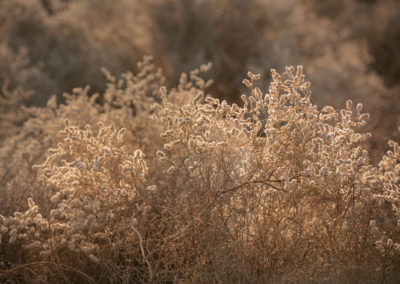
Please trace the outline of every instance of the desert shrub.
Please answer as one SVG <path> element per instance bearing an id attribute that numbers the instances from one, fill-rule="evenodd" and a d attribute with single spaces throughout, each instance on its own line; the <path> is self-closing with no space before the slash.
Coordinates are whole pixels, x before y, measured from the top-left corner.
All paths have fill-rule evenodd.
<path id="1" fill-rule="evenodd" d="M 160 0 L 142 3 L 144 13 L 147 17 L 148 26 L 154 36 L 147 42 L 147 48 L 166 72 L 168 81 L 175 80 L 181 72 L 190 70 L 206 61 L 213 62 L 212 77 L 217 82 L 209 89 L 219 98 L 241 105 L 240 94 L 245 91 L 238 83 L 247 70 L 256 70 L 263 79 L 263 87 L 267 87 L 270 79 L 268 68 L 282 69 L 289 64 L 304 65 L 310 80 L 313 84 L 314 102 L 320 105 L 331 105 L 338 109 L 349 98 L 355 101 L 362 101 L 366 110 L 373 115 L 368 131 L 374 134 L 369 144 L 369 149 L 375 162 L 379 161 L 379 154 L 385 149 L 384 144 L 393 134 L 392 130 L 398 127 L 396 101 L 398 91 L 386 86 L 383 80 L 371 66 L 377 60 L 371 54 L 371 42 L 381 49 L 383 42 L 376 42 L 377 37 L 382 35 L 376 31 L 377 36 L 370 35 L 374 8 L 363 9 L 365 5 L 351 1 L 334 1 L 270 1 L 266 0 L 256 1 L 170 1 Z M 338 8 L 337 14 L 334 14 L 335 9 L 328 5 L 326 11 L 331 13 L 332 17 L 326 17 L 318 6 L 324 6 L 324 2 L 328 2 Z M 383 18 L 387 8 L 392 6 L 382 4 L 380 10 Z M 395 16 L 397 9 L 391 9 Z M 386 51 L 378 53 L 386 55 Z"/>
<path id="2" fill-rule="evenodd" d="M 379 149 L 378 151 L 370 153 L 374 156 L 387 148 L 383 146 L 387 140 L 395 135 L 394 131 L 398 128 L 399 124 L 398 115 L 398 104 L 399 84 L 398 77 L 400 65 L 398 50 L 399 28 L 398 22 L 400 9 L 398 1 L 361 1 L 357 0 L 345 1 L 322 1 L 306 0 L 312 10 L 317 14 L 319 18 L 329 19 L 331 23 L 331 30 L 340 33 L 346 31 L 347 37 L 351 37 L 354 42 L 363 42 L 370 59 L 364 58 L 362 64 L 366 70 L 372 70 L 379 75 L 381 83 L 383 83 L 387 86 L 383 88 L 377 88 L 376 82 L 369 85 L 371 93 L 366 96 L 375 98 L 371 100 L 372 104 L 376 104 L 371 112 L 375 118 L 370 125 L 374 137 L 371 143 L 371 149 Z M 375 80 L 372 76 L 369 80 Z M 378 158 L 374 160 L 378 163 Z M 342 61 L 340 64 L 344 66 Z"/>
<path id="3" fill-rule="evenodd" d="M 18 86 L 37 91 L 39 96 L 62 91 L 68 91 L 77 85 L 89 83 L 96 90 L 102 90 L 100 68 L 104 66 L 116 73 L 135 68 L 135 62 L 145 54 L 152 53 L 157 63 L 164 69 L 168 82 L 175 82 L 181 72 L 188 72 L 205 62 L 211 61 L 215 64 L 211 75 L 217 82 L 212 88 L 217 97 L 240 103 L 241 86 L 238 82 L 248 69 L 257 70 L 264 77 L 269 75 L 264 68 L 282 68 L 290 64 L 304 64 L 314 85 L 315 97 L 321 104 L 332 104 L 338 107 L 348 98 L 356 99 L 378 97 L 377 91 L 384 92 L 374 73 L 368 70 L 369 56 L 362 43 L 357 41 L 349 29 L 339 30 L 339 26 L 331 19 L 315 13 L 321 10 L 306 1 L 271 1 L 267 0 L 237 1 L 189 1 L 185 0 L 130 1 L 122 0 L 111 3 L 104 1 L 48 1 L 31 0 L 27 1 L 2 1 L 1 18 L 4 23 L 1 32 L 4 36 L 4 60 L 14 64 L 5 64 L 1 79 L 10 78 Z M 17 66 L 18 70 L 7 66 Z M 358 12 L 360 19 L 365 19 Z"/>
<path id="4" fill-rule="evenodd" d="M 267 87 L 270 79 L 268 68 L 282 69 L 288 65 L 304 65 L 313 87 L 315 104 L 324 105 L 328 104 L 338 108 L 349 98 L 355 101 L 362 101 L 366 110 L 373 115 L 369 131 L 374 134 L 370 143 L 371 154 L 376 162 L 384 144 L 393 134 L 392 130 L 398 127 L 396 101 L 398 91 L 393 84 L 388 87 L 382 70 L 394 70 L 398 67 L 386 68 L 387 62 L 396 63 L 396 55 L 381 51 L 386 45 L 397 46 L 393 43 L 386 43 L 386 34 L 395 34 L 396 3 L 364 4 L 359 1 L 323 1 L 281 1 L 259 0 L 245 1 L 217 1 L 207 0 L 195 1 L 179 0 L 135 1 L 121 0 L 112 2 L 87 0 L 81 1 L 38 0 L 20 1 L 3 0 L 0 5 L 0 19 L 3 24 L 0 30 L 3 40 L 0 47 L 0 87 L 8 80 L 10 89 L 20 88 L 25 92 L 35 92 L 24 104 L 43 106 L 52 94 L 56 93 L 59 102 L 63 102 L 62 92 L 68 92 L 78 86 L 91 85 L 91 90 L 102 95 L 106 87 L 100 69 L 104 66 L 115 75 L 128 70 L 137 71 L 136 62 L 145 54 L 153 54 L 156 64 L 163 68 L 167 87 L 171 88 L 177 84 L 180 73 L 189 71 L 206 62 L 213 62 L 213 67 L 206 77 L 216 79 L 210 90 L 214 96 L 232 103 L 242 104 L 240 97 L 245 90 L 240 81 L 248 70 L 255 70 L 263 79 L 263 87 Z M 378 7 L 379 25 L 370 20 Z M 396 71 L 391 72 L 391 78 L 395 78 Z M 389 115 L 392 119 L 385 119 Z"/>
<path id="5" fill-rule="evenodd" d="M 102 95 L 101 104 L 95 102 L 99 99 L 99 94 L 89 95 L 89 87 L 83 88 L 75 88 L 71 94 L 64 93 L 65 104 L 60 103 L 56 96 L 51 97 L 44 108 L 38 107 L 21 108 L 18 102 L 24 99 L 25 92 L 16 90 L 12 93 L 6 90 L 1 98 L 3 111 L 1 123 L 2 129 L 1 135 L 0 164 L 0 179 L 3 187 L 1 193 L 4 199 L 3 211 L 9 208 L 12 212 L 17 208 L 21 208 L 21 195 L 28 197 L 33 193 L 40 196 L 42 191 L 36 192 L 30 189 L 32 182 L 36 177 L 36 172 L 31 170 L 32 164 L 39 164 L 49 148 L 56 143 L 58 135 L 64 124 L 64 120 L 68 118 L 74 125 L 81 127 L 89 123 L 95 124 L 99 121 L 114 123 L 118 128 L 122 125 L 129 126 L 127 136 L 131 139 L 133 128 L 138 135 L 143 136 L 138 147 L 147 147 L 143 144 L 149 145 L 151 141 L 147 139 L 145 134 L 149 119 L 150 105 L 148 101 L 161 86 L 164 80 L 161 73 L 151 62 L 151 58 L 147 57 L 139 66 L 139 72 L 134 75 L 128 72 L 122 78 L 118 80 L 110 75 L 107 89 Z M 20 189 L 15 190 L 15 186 L 21 187 L 22 183 L 26 185 L 25 190 Z M 136 114 L 135 108 L 141 111 Z M 135 120 L 131 119 L 135 115 Z"/>
<path id="6" fill-rule="evenodd" d="M 340 29 L 333 20 L 316 14 L 317 9 L 306 1 L 271 1 L 267 0 L 255 1 L 172 1 L 159 0 L 146 2 L 142 5 L 153 37 L 148 44 L 148 48 L 164 69 L 169 80 L 177 78 L 182 71 L 186 72 L 208 60 L 214 63 L 212 73 L 216 83 L 211 89 L 221 99 L 225 99 L 231 102 L 241 103 L 240 94 L 244 90 L 238 83 L 249 69 L 258 71 L 268 86 L 269 68 L 282 68 L 291 64 L 304 65 L 313 84 L 314 98 L 319 104 L 328 104 L 338 107 L 344 104 L 347 98 L 364 101 L 368 111 L 375 109 L 376 104 L 380 104 L 379 97 L 386 91 L 379 77 L 367 67 L 371 59 L 365 44 L 352 37 L 351 29 Z"/>
<path id="7" fill-rule="evenodd" d="M 106 71 L 107 89 L 100 95 L 89 96 L 87 88 L 78 88 L 60 105 L 54 95 L 43 108 L 23 108 L 23 124 L 17 132 L 12 132 L 1 143 L 2 180 L 7 182 L 0 185 L 1 280 L 18 282 L 258 282 L 324 281 L 333 282 L 398 282 L 400 236 L 399 231 L 398 144 L 390 142 L 391 149 L 377 167 L 372 163 L 365 145 L 372 135 L 363 131 L 369 115 L 363 112 L 363 105 L 347 101 L 344 109 L 338 110 L 330 106 L 319 108 L 312 102 L 309 82 L 305 81 L 302 67 L 287 67 L 283 73 L 271 70 L 272 80 L 267 93 L 257 85 L 261 76 L 250 72 L 243 83 L 250 93 L 242 96 L 243 106 L 217 99 L 206 93 L 211 82 L 201 78 L 211 65 L 205 65 L 181 76 L 176 87 L 167 89 L 161 72 L 147 56 L 139 65 L 136 73 L 127 72 L 116 78 Z M 20 120 L 12 118 L 10 124 Z"/>

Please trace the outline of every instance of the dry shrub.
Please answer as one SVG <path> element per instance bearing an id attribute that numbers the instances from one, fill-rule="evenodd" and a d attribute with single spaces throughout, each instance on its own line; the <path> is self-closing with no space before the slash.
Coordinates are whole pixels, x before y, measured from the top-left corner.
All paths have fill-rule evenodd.
<path id="1" fill-rule="evenodd" d="M 383 150 L 386 141 L 395 135 L 395 130 L 400 126 L 398 116 L 399 111 L 398 107 L 399 89 L 400 59 L 398 50 L 400 29 L 399 20 L 400 2 L 395 0 L 353 0 L 323 1 L 308 0 L 306 1 L 319 18 L 328 19 L 331 23 L 330 31 L 339 34 L 346 30 L 347 37 L 352 39 L 352 42 L 364 43 L 364 55 L 369 54 L 362 61 L 363 68 L 373 71 L 370 75 L 369 80 L 364 80 L 356 75 L 352 81 L 357 81 L 370 90 L 359 94 L 367 94 L 361 101 L 369 102 L 373 106 L 370 110 L 373 118 L 371 130 L 373 137 L 371 143 L 372 155 L 375 156 Z M 351 61 L 351 57 L 344 56 L 344 62 L 339 63 L 343 68 L 347 61 Z M 374 78 L 372 74 L 378 75 L 380 79 Z M 380 160 L 374 157 L 375 163 Z M 385 87 L 378 87 L 384 83 Z M 350 74 L 345 75 L 350 78 Z M 315 91 L 315 83 L 313 88 Z"/>
<path id="2" fill-rule="evenodd" d="M 119 73 L 127 69 L 134 69 L 136 61 L 145 54 L 152 53 L 157 63 L 164 68 L 168 82 L 174 82 L 181 72 L 188 72 L 203 63 L 211 60 L 214 64 L 213 77 L 217 81 L 213 88 L 215 95 L 233 102 L 240 102 L 240 80 L 250 68 L 268 76 L 264 68 L 283 68 L 290 64 L 304 64 L 314 85 L 317 102 L 333 104 L 338 108 L 348 98 L 363 98 L 379 97 L 379 93 L 385 91 L 374 78 L 376 74 L 368 69 L 369 55 L 363 43 L 354 38 L 353 30 L 357 31 L 361 28 L 355 24 L 346 29 L 331 19 L 315 14 L 320 10 L 306 1 L 283 0 L 278 2 L 268 0 L 236 1 L 220 1 L 204 0 L 196 1 L 178 0 L 133 1 L 121 0 L 112 2 L 87 0 L 81 1 L 34 0 L 24 1 L 4 0 L 2 5 L 0 17 L 4 23 L 0 31 L 4 38 L 0 55 L 6 64 L 0 70 L 1 81 L 8 78 L 17 86 L 37 91 L 37 99 L 43 98 L 54 92 L 68 91 L 78 85 L 89 83 L 96 91 L 104 89 L 99 71 L 102 66 Z M 345 6 L 344 13 L 353 15 L 354 4 Z M 366 22 L 362 14 L 356 13 L 362 24 Z M 383 16 L 389 6 L 381 5 Z M 371 106 L 375 104 L 377 99 L 372 99 Z"/>
<path id="3" fill-rule="evenodd" d="M 366 110 L 373 115 L 369 130 L 374 134 L 369 147 L 376 163 L 385 142 L 393 135 L 392 131 L 398 127 L 396 100 L 398 92 L 395 87 L 395 82 L 388 86 L 384 85 L 396 79 L 396 54 L 386 52 L 386 45 L 396 51 L 396 28 L 397 4 L 393 1 L 380 1 L 376 4 L 364 4 L 358 1 L 322 1 L 262 0 L 240 1 L 188 0 L 173 1 L 169 0 L 139 1 L 125 0 L 114 1 L 84 0 L 3 0 L 0 4 L 0 36 L 4 39 L 0 45 L 0 87 L 8 80 L 11 91 L 17 88 L 34 93 L 24 104 L 43 106 L 53 93 L 57 93 L 59 102 L 63 102 L 62 92 L 69 92 L 72 88 L 89 84 L 92 91 L 103 94 L 106 87 L 100 69 L 104 66 L 115 75 L 128 70 L 137 71 L 135 63 L 145 54 L 153 54 L 156 63 L 164 69 L 167 87 L 172 88 L 182 72 L 188 72 L 206 62 L 213 62 L 213 68 L 207 76 L 217 81 L 210 88 L 215 97 L 241 105 L 240 94 L 245 91 L 240 82 L 248 70 L 254 70 L 262 75 L 263 87 L 267 87 L 270 79 L 268 68 L 282 69 L 289 65 L 305 65 L 309 80 L 313 83 L 314 103 L 321 105 L 329 104 L 338 109 L 348 99 L 363 102 Z M 379 19 L 371 22 L 376 15 Z"/>
<path id="4" fill-rule="evenodd" d="M 25 108 L 26 120 L 18 132 L 12 132 L 1 144 L 1 161 L 7 171 L 0 174 L 8 182 L 0 187 L 1 277 L 3 281 L 26 282 L 121 282 L 256 282 L 398 282 L 400 262 L 399 145 L 393 141 L 389 143 L 392 148 L 377 167 L 372 163 L 364 144 L 372 136 L 362 130 L 369 115 L 363 112 L 363 105 L 347 101 L 344 109 L 337 110 L 329 105 L 319 109 L 311 100 L 310 83 L 305 80 L 302 67 L 288 67 L 282 74 L 272 70 L 272 81 L 266 94 L 256 85 L 261 76 L 250 72 L 243 82 L 250 94 L 242 96 L 243 106 L 222 101 L 205 93 L 211 83 L 200 76 L 211 66 L 204 65 L 188 74 L 182 74 L 178 85 L 167 92 L 161 72 L 147 56 L 139 65 L 139 73 L 124 73 L 119 80 L 105 71 L 109 85 L 103 95 L 88 97 L 88 89 L 76 89 L 73 95 L 66 95 L 66 104 L 58 104 L 54 96 L 44 108 Z"/>

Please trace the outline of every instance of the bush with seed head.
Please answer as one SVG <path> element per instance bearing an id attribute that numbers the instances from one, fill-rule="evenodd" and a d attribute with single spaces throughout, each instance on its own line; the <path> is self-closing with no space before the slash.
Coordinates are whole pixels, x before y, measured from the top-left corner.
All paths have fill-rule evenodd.
<path id="1" fill-rule="evenodd" d="M 204 65 L 188 74 L 183 74 L 176 88 L 167 89 L 160 71 L 156 69 L 149 58 L 145 58 L 138 73 L 125 73 L 119 79 L 106 72 L 108 86 L 99 103 L 96 96 L 88 99 L 87 89 L 76 89 L 74 95 L 67 95 L 66 104 L 58 104 L 53 97 L 44 108 L 27 108 L 30 117 L 25 121 L 20 132 L 2 141 L 2 162 L 10 161 L 13 168 L 2 176 L 7 177 L 7 185 L 0 188 L 1 215 L 0 222 L 1 248 L 4 260 L 12 267 L 1 271 L 0 277 L 11 280 L 14 275 L 30 281 L 163 282 L 174 281 L 201 282 L 349 281 L 398 282 L 400 232 L 398 225 L 399 216 L 398 163 L 399 145 L 390 141 L 391 148 L 377 167 L 371 162 L 364 143 L 372 136 L 363 131 L 369 115 L 362 112 L 364 106 L 347 101 L 343 109 L 338 110 L 330 106 L 319 108 L 311 101 L 311 84 L 305 80 L 302 67 L 287 67 L 283 74 L 271 69 L 272 81 L 267 92 L 258 86 L 259 75 L 249 72 L 243 83 L 249 90 L 241 106 L 217 99 L 206 93 L 211 82 L 200 77 L 210 66 Z M 17 173 L 18 158 L 28 152 L 24 165 L 28 179 L 22 180 Z M 16 151 L 7 149 L 9 141 L 16 141 Z"/>

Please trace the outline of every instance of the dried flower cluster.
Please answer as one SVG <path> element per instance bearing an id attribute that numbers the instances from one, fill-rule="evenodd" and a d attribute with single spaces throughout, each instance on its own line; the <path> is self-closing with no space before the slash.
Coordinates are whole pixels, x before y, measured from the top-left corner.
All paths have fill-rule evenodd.
<path id="1" fill-rule="evenodd" d="M 100 71 L 104 66 L 113 74 L 119 74 L 127 70 L 137 71 L 135 63 L 146 54 L 153 54 L 156 64 L 163 68 L 168 89 L 174 87 L 181 72 L 188 72 L 206 62 L 213 61 L 214 67 L 207 76 L 216 80 L 209 90 L 217 98 L 241 104 L 240 94 L 246 90 L 240 81 L 249 69 L 261 74 L 262 88 L 269 86 L 269 68 L 283 69 L 286 65 L 304 65 L 309 80 L 313 82 L 313 102 L 319 105 L 330 105 L 338 109 L 349 99 L 363 102 L 365 110 L 370 113 L 372 118 L 367 130 L 373 134 L 368 147 L 372 160 L 377 164 L 381 152 L 387 150 L 386 141 L 395 135 L 400 122 L 398 118 L 400 81 L 399 54 L 399 20 L 400 2 L 396 0 L 324 0 L 304 0 L 300 1 L 286 0 L 195 0 L 154 0 L 150 1 L 130 0 L 107 1 L 102 0 L 1 0 L 0 7 L 0 88 L 7 83 L 11 94 L 15 88 L 31 92 L 30 96 L 22 101 L 24 105 L 44 106 L 52 94 L 57 94 L 57 102 L 65 102 L 62 94 L 78 86 L 91 85 L 91 90 L 103 95 L 106 84 Z M 0 119 L 0 127 L 5 127 Z"/>
<path id="2" fill-rule="evenodd" d="M 389 141 L 391 148 L 376 167 L 371 161 L 364 144 L 372 135 L 361 131 L 370 115 L 363 113 L 363 105 L 347 101 L 344 109 L 338 110 L 328 105 L 320 109 L 311 102 L 310 83 L 305 80 L 302 67 L 287 67 L 283 73 L 272 70 L 272 81 L 266 93 L 258 85 L 259 75 L 250 72 L 243 82 L 250 94 L 242 96 L 243 106 L 220 101 L 205 92 L 211 83 L 200 76 L 210 68 L 209 64 L 181 76 L 178 86 L 167 91 L 161 71 L 155 68 L 147 56 L 139 65 L 139 73 L 124 73 L 119 80 L 106 72 L 108 87 L 104 94 L 89 97 L 87 89 L 76 89 L 72 95 L 66 95 L 66 104 L 58 104 L 55 97 L 51 98 L 45 108 L 24 108 L 25 121 L 19 132 L 10 132 L 10 137 L 2 139 L 0 151 L 1 163 L 17 167 L 0 173 L 6 184 L 0 186 L 0 279 L 6 281 L 133 283 L 138 282 L 237 282 L 253 283 L 303 281 L 399 282 L 400 244 L 400 152 L 398 143 Z M 16 144 L 14 148 L 8 148 L 11 142 Z M 20 169 L 27 171 L 21 177 Z"/>

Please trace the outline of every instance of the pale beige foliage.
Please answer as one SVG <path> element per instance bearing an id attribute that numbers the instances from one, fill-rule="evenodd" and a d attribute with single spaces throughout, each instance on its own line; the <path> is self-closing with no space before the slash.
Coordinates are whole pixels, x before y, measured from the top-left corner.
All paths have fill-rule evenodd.
<path id="1" fill-rule="evenodd" d="M 243 83 L 250 93 L 242 96 L 243 106 L 218 100 L 205 92 L 212 81 L 202 80 L 201 74 L 211 68 L 209 64 L 182 75 L 177 86 L 169 90 L 162 86 L 164 82 L 161 72 L 154 67 L 150 58 L 145 58 L 137 74 L 124 73 L 119 80 L 104 70 L 109 82 L 101 104 L 95 103 L 98 96 L 88 97 L 86 89 L 76 89 L 74 95 L 66 95 L 67 103 L 59 106 L 53 97 L 44 109 L 30 109 L 32 117 L 24 123 L 24 129 L 40 130 L 36 136 L 39 144 L 30 150 L 48 148 L 47 153 L 41 152 L 29 165 L 36 164 L 34 171 L 28 172 L 33 184 L 27 184 L 11 174 L 10 182 L 2 191 L 1 202 L 9 201 L 12 193 L 29 206 L 18 209 L 13 204 L 1 212 L 1 249 L 19 249 L 19 256 L 5 254 L 6 259 L 27 279 L 37 280 L 36 272 L 45 275 L 47 283 L 59 280 L 78 281 L 157 282 L 173 281 L 203 282 L 362 281 L 398 281 L 399 239 L 399 145 L 390 141 L 392 148 L 377 167 L 371 162 L 364 143 L 372 136 L 362 130 L 368 118 L 361 103 L 354 105 L 350 99 L 340 111 L 330 106 L 319 108 L 311 101 L 310 83 L 305 80 L 302 67 L 287 67 L 283 74 L 271 69 L 272 81 L 267 92 L 258 86 L 260 75 L 249 72 Z M 43 264 L 31 271 L 18 267 L 23 261 Z M 23 135 L 12 138 L 23 146 Z M 21 196 L 19 187 L 30 189 Z M 74 267 L 73 274 L 66 267 Z"/>

